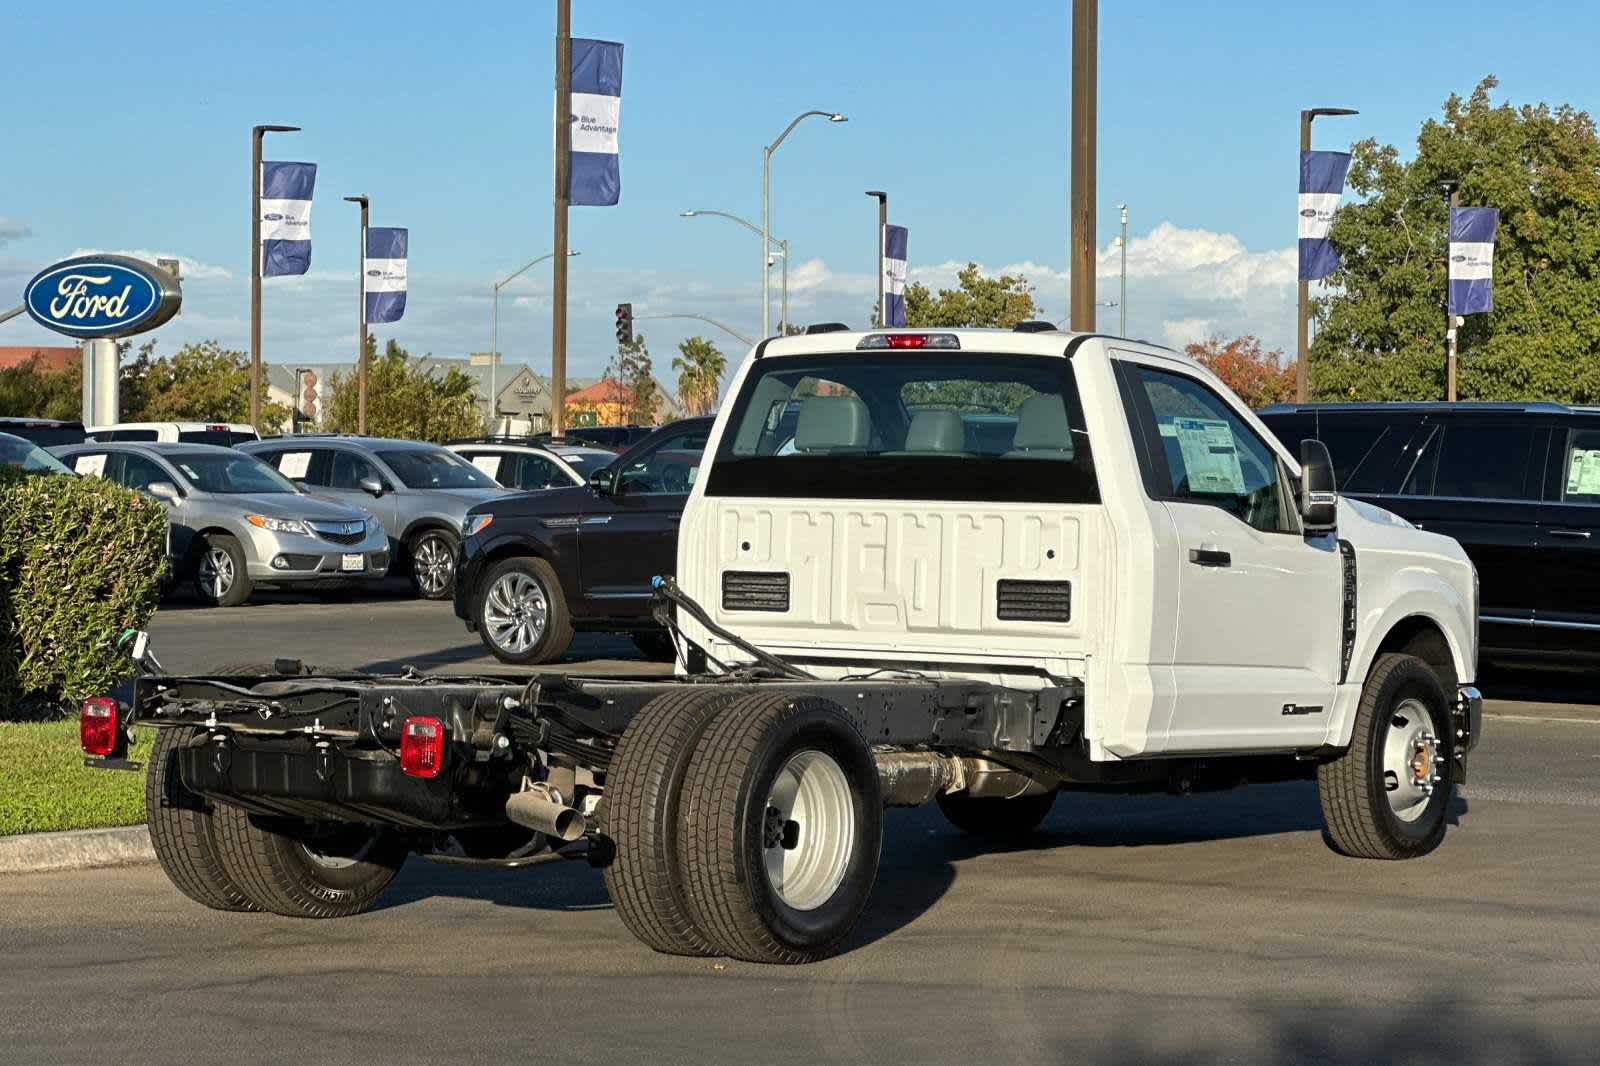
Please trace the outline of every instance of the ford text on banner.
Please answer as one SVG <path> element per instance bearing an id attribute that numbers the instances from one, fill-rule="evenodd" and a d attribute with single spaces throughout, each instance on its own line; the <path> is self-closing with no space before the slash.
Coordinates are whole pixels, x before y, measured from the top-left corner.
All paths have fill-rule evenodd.
<path id="1" fill-rule="evenodd" d="M 884 227 L 883 286 L 885 304 L 884 311 L 884 322 L 886 326 L 906 326 L 906 318 L 904 297 L 907 269 L 908 229 L 900 226 L 888 225 Z"/>
<path id="2" fill-rule="evenodd" d="M 262 162 L 261 233 L 262 276 L 302 275 L 308 271 L 311 257 L 310 222 L 313 191 L 317 168 L 316 164 L 299 162 Z"/>
<path id="3" fill-rule="evenodd" d="M 1304 150 L 1301 154 L 1298 207 L 1299 220 L 1298 231 L 1299 266 L 1298 279 L 1302 281 L 1320 280 L 1330 274 L 1341 264 L 1327 237 L 1334 215 L 1338 207 L 1351 157 L 1349 153 Z"/>
<path id="4" fill-rule="evenodd" d="M 1452 208 L 1449 221 L 1448 280 L 1448 314 L 1462 315 L 1492 311 L 1492 276 L 1493 254 L 1499 209 L 1478 207 Z"/>
<path id="5" fill-rule="evenodd" d="M 366 253 L 362 264 L 365 301 L 365 321 L 369 324 L 393 323 L 401 319 L 406 306 L 408 233 L 407 228 L 369 227 L 366 232 Z"/>
<path id="6" fill-rule="evenodd" d="M 572 73 L 570 89 L 571 111 L 571 139 L 569 201 L 572 205 L 606 206 L 617 205 L 620 195 L 620 178 L 618 138 L 623 49 L 620 43 L 574 38 L 571 42 Z"/>

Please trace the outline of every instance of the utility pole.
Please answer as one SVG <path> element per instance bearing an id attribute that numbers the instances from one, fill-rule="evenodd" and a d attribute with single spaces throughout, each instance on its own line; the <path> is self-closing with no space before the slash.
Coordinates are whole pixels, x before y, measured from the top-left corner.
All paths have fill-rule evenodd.
<path id="1" fill-rule="evenodd" d="M 1459 180 L 1448 179 L 1441 182 L 1441 186 L 1447 197 L 1448 207 L 1445 228 L 1445 296 L 1446 400 L 1454 403 L 1457 399 L 1457 372 L 1458 328 L 1465 319 L 1451 314 L 1449 294 L 1450 275 L 1449 256 L 1452 220 L 1459 201 Z"/>
<path id="2" fill-rule="evenodd" d="M 1309 281 L 1302 279 L 1298 281 L 1297 318 L 1296 400 L 1300 403 L 1310 402 L 1309 352 Z M 1357 110 L 1345 108 L 1311 108 L 1300 111 L 1300 132 L 1299 149 L 1302 154 L 1311 150 L 1311 125 L 1318 116 L 1342 116 L 1359 114 Z"/>
<path id="3" fill-rule="evenodd" d="M 1074 331 L 1091 332 L 1095 330 L 1095 305 L 1096 235 L 1095 220 L 1097 152 L 1097 0 L 1073 0 L 1071 42 L 1070 248 L 1069 259 L 1070 287 L 1070 325 Z"/>
<path id="4" fill-rule="evenodd" d="M 369 216 L 369 198 L 364 195 L 344 197 L 346 201 L 358 204 L 360 208 L 357 269 L 358 279 L 358 336 L 357 387 L 358 393 L 357 432 L 362 435 L 367 434 L 368 416 L 368 360 L 367 356 L 368 328 L 365 316 L 365 274 L 366 238 Z"/>
<path id="5" fill-rule="evenodd" d="M 262 149 L 264 135 L 269 132 L 296 132 L 300 127 L 267 124 L 252 127 L 251 212 L 251 353 L 249 414 L 251 425 L 259 435 L 260 428 L 261 382 L 262 373 L 261 350 L 261 300 L 262 260 L 260 231 L 261 217 Z"/>
<path id="6" fill-rule="evenodd" d="M 570 183 L 571 121 L 571 0 L 557 0 L 557 21 L 555 47 L 555 146 L 554 233 L 552 301 L 551 392 L 550 429 L 553 438 L 560 439 L 564 433 L 564 402 L 566 387 L 568 257 L 568 227 Z"/>
<path id="7" fill-rule="evenodd" d="M 884 191 L 872 190 L 864 194 L 878 200 L 878 215 L 876 249 L 876 268 L 878 280 L 877 290 L 878 294 L 877 300 L 878 312 L 876 327 L 883 328 L 886 323 L 886 306 L 885 264 L 884 260 L 888 194 Z"/>
<path id="8" fill-rule="evenodd" d="M 1127 239 L 1128 211 L 1126 203 L 1118 204 L 1120 215 L 1120 227 L 1119 244 L 1121 256 L 1119 305 L 1119 336 L 1127 337 L 1127 317 L 1126 313 L 1127 303 Z"/>

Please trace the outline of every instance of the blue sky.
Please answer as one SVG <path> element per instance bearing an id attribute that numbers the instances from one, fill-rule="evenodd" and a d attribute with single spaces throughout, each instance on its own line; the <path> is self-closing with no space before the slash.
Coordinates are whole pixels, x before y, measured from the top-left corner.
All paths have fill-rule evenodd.
<path id="1" fill-rule="evenodd" d="M 335 360 L 355 350 L 355 211 L 341 196 L 370 194 L 374 224 L 411 227 L 411 302 L 394 335 L 414 351 L 453 356 L 489 347 L 489 282 L 550 248 L 551 3 L 208 4 L 128 2 L 14 6 L 0 20 L 10 45 L 0 79 L 7 110 L 0 180 L 0 305 L 15 305 L 31 272 L 80 248 L 178 254 L 189 263 L 184 314 L 158 333 L 163 352 L 202 336 L 248 344 L 248 127 L 262 121 L 301 125 L 305 132 L 269 139 L 268 157 L 319 163 L 311 276 L 267 281 L 264 349 L 269 361 Z M 805 123 L 774 157 L 773 232 L 791 241 L 793 319 L 864 322 L 874 294 L 872 187 L 890 190 L 892 220 L 910 227 L 911 277 L 939 284 L 962 262 L 1025 268 L 1051 318 L 1066 315 L 1068 2 L 1013 2 L 611 3 L 575 3 L 574 33 L 625 42 L 621 206 L 572 210 L 571 373 L 596 374 L 610 355 L 612 306 L 630 299 L 638 312 L 705 312 L 751 334 L 759 328 L 757 239 L 723 220 L 677 218 L 687 208 L 760 216 L 760 148 L 798 111 L 814 107 L 846 112 L 849 124 Z M 1317 147 L 1338 148 L 1367 135 L 1411 148 L 1419 122 L 1489 72 L 1501 78 L 1500 99 L 1590 104 L 1600 83 L 1592 57 L 1600 7 L 1589 3 L 1344 3 L 1334 8 L 1244 0 L 1215 4 L 1103 1 L 1100 21 L 1100 244 L 1114 236 L 1117 201 L 1131 204 L 1129 333 L 1171 343 L 1248 330 L 1281 347 L 1292 343 L 1295 140 L 1298 108 L 1324 104 L 1360 108 L 1360 117 L 1319 121 Z M 501 296 L 501 346 L 507 360 L 548 365 L 548 273 L 540 267 Z M 707 327 L 668 321 L 641 323 L 661 371 L 681 338 Z M 48 343 L 51 335 L 19 319 L 0 326 L 0 344 Z M 1115 299 L 1115 259 L 1103 257 L 1100 299 Z"/>

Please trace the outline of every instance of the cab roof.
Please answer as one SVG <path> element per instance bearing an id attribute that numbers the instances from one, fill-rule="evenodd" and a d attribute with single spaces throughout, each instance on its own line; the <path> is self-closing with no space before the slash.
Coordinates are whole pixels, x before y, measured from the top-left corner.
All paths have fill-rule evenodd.
<path id="1" fill-rule="evenodd" d="M 913 335 L 953 336 L 963 352 L 996 355 L 1042 355 L 1065 356 L 1084 342 L 1097 339 L 1191 363 L 1191 358 L 1160 345 L 1102 334 L 1039 328 L 1023 329 L 915 327 L 896 327 L 867 330 L 837 330 L 784 337 L 774 337 L 758 343 L 754 350 L 754 358 L 817 354 L 835 354 L 856 351 L 866 356 L 898 349 L 884 341 L 871 341 L 879 347 L 861 347 L 870 338 Z M 930 347 L 921 350 L 933 352 L 958 349 Z M 915 346 L 904 350 L 918 350 Z"/>

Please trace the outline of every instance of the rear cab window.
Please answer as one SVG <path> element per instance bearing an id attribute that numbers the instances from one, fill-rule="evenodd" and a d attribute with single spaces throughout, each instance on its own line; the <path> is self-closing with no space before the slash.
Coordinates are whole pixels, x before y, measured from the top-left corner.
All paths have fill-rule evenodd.
<path id="1" fill-rule="evenodd" d="M 1099 503 L 1092 454 L 1070 361 L 1059 357 L 923 350 L 913 353 L 851 353 L 774 357 L 760 360 L 748 375 L 734 405 L 705 489 L 709 496 L 1066 503 Z"/>

